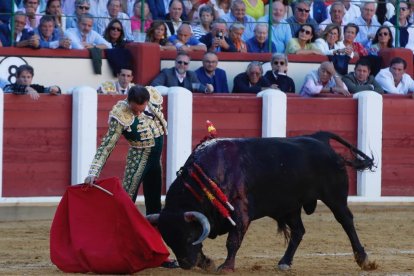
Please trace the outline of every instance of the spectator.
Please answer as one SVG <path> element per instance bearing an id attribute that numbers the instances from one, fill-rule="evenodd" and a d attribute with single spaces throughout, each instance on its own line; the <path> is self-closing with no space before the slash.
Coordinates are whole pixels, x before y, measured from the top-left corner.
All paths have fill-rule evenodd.
<path id="1" fill-rule="evenodd" d="M 380 1 L 376 2 L 376 13 L 375 15 L 378 21 L 381 25 L 386 21 L 390 19 L 395 13 L 394 1 Z"/>
<path id="2" fill-rule="evenodd" d="M 185 19 L 183 15 L 184 8 L 184 4 L 181 1 L 177 0 L 172 0 L 170 3 L 169 8 L 169 12 L 166 16 L 165 21 L 166 19 L 167 33 L 168 37 L 175 34 L 182 23 Z"/>
<path id="3" fill-rule="evenodd" d="M 294 37 L 301 28 L 302 24 L 310 24 L 313 26 L 314 30 L 318 30 L 318 25 L 316 21 L 309 16 L 310 11 L 310 7 L 308 2 L 304 0 L 299 0 L 295 3 L 294 14 L 294 15 L 285 20 L 290 25 L 292 38 L 293 37 Z"/>
<path id="4" fill-rule="evenodd" d="M 310 17 L 312 18 L 319 24 L 323 21 L 327 19 L 328 16 L 326 7 L 325 2 L 326 1 L 318 0 L 310 0 Z"/>
<path id="5" fill-rule="evenodd" d="M 270 87 L 271 85 L 266 78 L 263 77 L 263 69 L 261 63 L 256 61 L 252 61 L 248 66 L 245 72 L 238 74 L 234 79 L 234 84 L 233 88 L 232 93 L 257 93 Z M 278 89 L 275 85 L 273 88 Z"/>
<path id="6" fill-rule="evenodd" d="M 374 55 L 377 56 L 379 51 L 383 49 L 392 48 L 393 48 L 393 41 L 394 41 L 392 33 L 389 27 L 385 26 L 381 26 L 377 31 L 374 38 L 372 42 L 372 44 L 368 51 L 370 55 Z"/>
<path id="7" fill-rule="evenodd" d="M 159 44 L 161 50 L 176 50 L 176 47 L 172 45 L 167 45 L 168 39 L 165 37 L 167 37 L 166 30 L 166 25 L 161 21 L 153 21 L 150 27 L 147 31 L 146 37 L 145 41 Z"/>
<path id="8" fill-rule="evenodd" d="M 41 16 L 38 9 L 39 7 L 39 0 L 23 0 L 23 8 L 18 10 L 21 11 L 27 15 L 25 28 L 29 30 L 29 31 L 33 31 L 36 27 L 37 28 L 40 21 Z"/>
<path id="9" fill-rule="evenodd" d="M 229 93 L 228 85 L 227 80 L 227 76 L 225 71 L 217 67 L 218 65 L 218 59 L 217 55 L 213 52 L 206 52 L 203 57 L 202 66 L 195 71 L 196 74 L 201 83 L 205 85 L 210 84 L 213 86 L 213 91 L 216 93 Z"/>
<path id="10" fill-rule="evenodd" d="M 101 84 L 102 85 L 98 88 L 97 92 L 103 94 L 121 94 L 123 95 L 128 94 L 129 89 L 135 85 L 132 82 L 133 78 L 132 71 L 131 69 L 123 68 L 117 73 L 117 80 L 115 81 L 107 81 Z"/>
<path id="11" fill-rule="evenodd" d="M 132 32 L 136 31 L 141 32 L 141 11 L 142 7 L 141 4 L 141 0 L 136 0 L 133 6 L 133 15 L 131 18 L 131 28 Z M 144 32 L 145 32 L 149 29 L 152 22 L 152 19 L 148 3 L 144 1 Z"/>
<path id="12" fill-rule="evenodd" d="M 96 47 L 102 49 L 112 48 L 111 44 L 107 41 L 99 34 L 96 31 L 92 30 L 93 22 L 93 16 L 90 14 L 84 14 L 79 18 L 78 28 L 71 28 L 66 30 L 65 36 L 71 40 L 71 45 L 72 49 L 87 49 Z"/>
<path id="13" fill-rule="evenodd" d="M 57 86 L 53 86 L 47 87 L 40 85 L 36 84 L 32 84 L 34 74 L 34 70 L 32 66 L 24 64 L 18 67 L 16 71 L 16 83 L 7 85 L 4 88 L 4 92 L 11 92 L 18 95 L 28 94 L 32 99 L 36 100 L 40 97 L 38 93 L 48 93 L 54 95 L 61 94 L 61 89 Z"/>
<path id="14" fill-rule="evenodd" d="M 382 88 L 372 75 L 370 75 L 371 69 L 370 63 L 368 59 L 364 58 L 360 58 L 356 63 L 354 72 L 349 73 L 341 78 L 347 87 L 349 92 L 353 94 L 362 91 L 369 90 L 377 92 L 381 94 L 384 92 Z"/>
<path id="15" fill-rule="evenodd" d="M 193 27 L 193 31 L 194 35 L 197 39 L 199 39 L 204 35 L 212 31 L 212 23 L 215 19 L 214 11 L 212 7 L 208 5 L 204 5 L 199 11 L 199 15 L 200 23 Z"/>
<path id="16" fill-rule="evenodd" d="M 322 55 L 322 53 L 319 49 L 315 44 L 316 36 L 315 30 L 312 24 L 304 24 L 298 31 L 295 38 L 291 39 L 287 45 L 286 50 L 286 54 L 315 54 Z"/>
<path id="17" fill-rule="evenodd" d="M 344 18 L 345 14 L 345 7 L 343 3 L 338 1 L 339 2 L 334 2 L 330 7 L 330 16 L 319 25 L 319 33 L 323 32 L 328 24 L 335 24 L 339 26 L 340 26 L 342 34 L 344 30 L 343 29 L 344 27 L 347 23 Z M 339 39 L 342 40 L 342 37 Z"/>
<path id="18" fill-rule="evenodd" d="M 197 22 L 201 20 L 201 15 L 200 13 L 202 8 L 207 7 L 211 9 L 214 17 L 212 20 L 213 22 L 216 18 L 216 15 L 218 15 L 218 12 L 216 12 L 216 1 L 214 0 L 213 1 L 207 0 L 187 0 L 185 1 L 184 2 L 185 8 L 187 12 L 187 20 L 190 22 Z"/>
<path id="19" fill-rule="evenodd" d="M 390 67 L 382 69 L 379 72 L 376 76 L 375 79 L 382 87 L 385 93 L 394 94 L 407 94 L 410 92 L 414 92 L 414 80 L 406 73 L 407 63 L 405 60 L 399 57 L 394 57 L 390 63 Z"/>
<path id="20" fill-rule="evenodd" d="M 54 25 L 62 34 L 66 29 L 66 24 L 65 15 L 63 14 L 61 4 L 61 0 L 48 0 L 46 5 L 46 9 L 45 14 L 48 15 L 53 16 L 54 21 Z"/>
<path id="21" fill-rule="evenodd" d="M 265 10 L 263 0 L 243 0 L 244 4 L 245 2 L 246 10 L 246 14 L 252 17 L 256 20 L 257 20 L 265 15 Z"/>
<path id="22" fill-rule="evenodd" d="M 274 43 L 272 42 L 270 47 L 272 48 L 270 50 L 269 48 L 268 31 L 268 27 L 267 25 L 262 23 L 258 23 L 255 27 L 254 32 L 254 37 L 253 37 L 246 41 L 247 49 L 248 52 L 253 53 L 267 53 L 271 52 L 272 53 L 276 52 L 276 48 Z"/>
<path id="23" fill-rule="evenodd" d="M 191 26 L 185 23 L 183 23 L 179 28 L 177 31 L 177 35 L 173 35 L 168 38 L 169 42 L 168 44 L 170 45 L 174 45 L 175 46 L 177 50 L 185 52 L 198 51 L 207 51 L 206 45 L 202 43 L 197 39 L 193 36 Z"/>
<path id="24" fill-rule="evenodd" d="M 104 35 L 104 33 L 111 20 L 118 19 L 123 22 L 122 27 L 123 25 L 124 34 L 126 39 L 132 41 L 133 39 L 130 20 L 129 16 L 125 13 L 121 12 L 122 6 L 121 0 L 108 0 L 107 6 L 107 10 L 102 17 L 98 18 L 96 22 L 95 29 L 99 34 Z"/>
<path id="25" fill-rule="evenodd" d="M 346 48 L 349 48 L 353 50 L 354 56 L 359 57 L 368 55 L 368 51 L 360 43 L 355 41 L 355 39 L 359 31 L 359 27 L 356 24 L 352 23 L 348 23 L 344 28 L 344 38 L 343 42 Z"/>
<path id="26" fill-rule="evenodd" d="M 380 24 L 374 16 L 376 11 L 376 7 L 375 2 L 363 2 L 361 9 L 361 16 L 355 19 L 354 23 L 359 27 L 359 31 L 357 36 L 356 41 L 362 44 L 366 48 L 370 48 L 371 42 L 374 37 L 376 32 L 380 26 Z"/>
<path id="27" fill-rule="evenodd" d="M 352 48 L 346 47 L 340 39 L 341 35 L 341 29 L 338 25 L 334 24 L 329 24 L 322 33 L 320 38 L 316 39 L 315 43 L 318 48 L 324 55 L 328 55 L 345 54 L 353 58 L 353 52 Z"/>
<path id="28" fill-rule="evenodd" d="M 351 0 L 344 0 L 340 2 L 344 5 L 345 10 L 344 11 L 345 13 L 343 19 L 344 22 L 351 22 L 353 21 L 361 15 L 361 12 L 360 7 L 352 3 L 351 4 Z M 335 3 L 333 3 L 333 4 L 327 7 L 327 11 L 330 15 L 330 11 L 332 7 Z"/>
<path id="29" fill-rule="evenodd" d="M 226 15 L 222 16 L 222 20 L 223 19 L 228 23 L 226 24 L 231 24 L 237 22 L 243 24 L 245 28 L 242 37 L 244 41 L 246 41 L 251 38 L 252 38 L 254 34 L 255 20 L 254 18 L 248 15 L 246 15 L 246 8 L 245 3 L 241 0 L 233 0 L 232 4 L 231 5 L 231 12 Z"/>
<path id="30" fill-rule="evenodd" d="M 66 29 L 73 28 L 77 28 L 81 15 L 88 13 L 89 13 L 90 9 L 90 0 L 75 0 L 75 13 L 71 16 L 66 18 Z"/>
<path id="31" fill-rule="evenodd" d="M 284 53 L 286 49 L 286 46 L 292 38 L 290 27 L 285 21 L 283 21 L 285 14 L 285 8 L 284 4 L 280 1 L 274 1 L 272 5 L 272 14 L 271 41 L 276 45 L 276 51 L 280 53 Z M 267 15 L 257 20 L 260 22 L 268 22 L 269 20 Z"/>
<path id="32" fill-rule="evenodd" d="M 247 47 L 246 43 L 243 39 L 243 33 L 245 29 L 244 25 L 240 23 L 236 22 L 231 25 L 229 29 L 229 37 L 231 41 L 234 45 L 237 52 L 247 52 Z"/>
<path id="33" fill-rule="evenodd" d="M 233 1 L 229 0 L 216 0 L 216 9 L 218 14 L 217 15 L 218 18 L 222 18 L 223 16 L 228 14 L 230 13 L 231 3 Z"/>
<path id="34" fill-rule="evenodd" d="M 398 20 L 399 30 L 399 38 L 398 45 L 393 45 L 396 47 L 406 47 L 407 44 L 411 36 L 409 35 L 414 36 L 414 34 L 409 21 L 410 16 L 411 12 L 411 7 L 410 3 L 403 1 L 402 1 L 398 4 L 400 5 L 399 10 L 399 16 Z M 390 27 L 393 37 L 395 37 L 395 27 L 393 27 L 397 25 L 397 18 L 395 14 L 390 20 L 386 22 L 382 25 Z M 412 41 L 414 38 L 413 36 L 411 39 Z M 393 39 L 393 43 L 395 43 L 394 41 Z"/>
<path id="35" fill-rule="evenodd" d="M 274 88 L 276 87 L 280 90 L 286 93 L 290 92 L 295 93 L 295 84 L 292 78 L 287 76 L 288 60 L 287 56 L 284 54 L 276 53 L 272 55 L 271 66 L 272 70 L 267 71 L 264 76 L 272 86 Z"/>
<path id="36" fill-rule="evenodd" d="M 39 48 L 39 36 L 35 35 L 33 31 L 29 31 L 29 30 L 25 28 L 26 22 L 26 15 L 21 11 L 17 11 L 14 16 L 14 34 L 15 38 L 12 42 L 11 39 L 12 33 L 10 27 L 11 24 L 4 24 L 0 25 L 0 40 L 3 47 L 8 47 L 12 46 L 17 47 L 24 47 Z"/>
<path id="37" fill-rule="evenodd" d="M 120 20 L 118 19 L 114 19 L 109 22 L 109 23 L 107 27 L 104 32 L 104 39 L 110 43 L 112 47 L 113 48 L 125 48 L 126 43 L 128 42 L 125 37 L 124 29 Z"/>
<path id="38" fill-rule="evenodd" d="M 40 48 L 52 48 L 50 49 L 62 48 L 69 49 L 71 45 L 71 41 L 68 39 L 61 36 L 59 29 L 55 28 L 55 18 L 50 15 L 44 15 L 40 20 L 39 27 L 35 29 L 35 33 L 39 38 L 39 44 Z"/>
<path id="39" fill-rule="evenodd" d="M 342 78 L 338 75 L 336 73 L 333 63 L 327 61 L 323 62 L 317 70 L 312 70 L 307 76 L 306 74 L 305 80 L 300 92 L 300 95 L 307 97 L 315 96 L 322 93 L 341 94 L 347 96 L 351 95 L 348 90 L 346 86 L 341 79 Z"/>
<path id="40" fill-rule="evenodd" d="M 200 42 L 204 43 L 209 51 L 214 52 L 236 52 L 236 48 L 232 41 L 227 35 L 227 25 L 225 21 L 220 18 L 213 23 L 211 32 L 205 35 L 200 38 Z"/>
<path id="41" fill-rule="evenodd" d="M 151 86 L 163 86 L 170 87 L 177 86 L 182 87 L 194 92 L 198 92 L 211 93 L 214 91 L 214 87 L 210 84 L 204 85 L 199 81 L 195 72 L 188 70 L 190 61 L 190 57 L 185 52 L 179 52 L 176 58 L 175 63 L 175 67 L 162 69 L 159 75 L 152 81 Z"/>
<path id="42" fill-rule="evenodd" d="M 166 16 L 170 11 L 169 12 L 169 7 L 172 1 L 170 0 L 147 0 L 153 19 L 154 20 L 167 20 Z M 184 9 L 183 9 L 182 16 L 185 21 L 187 19 L 187 15 Z M 184 8 L 184 5 L 183 1 L 181 0 L 180 1 L 181 3 L 183 8 Z"/>

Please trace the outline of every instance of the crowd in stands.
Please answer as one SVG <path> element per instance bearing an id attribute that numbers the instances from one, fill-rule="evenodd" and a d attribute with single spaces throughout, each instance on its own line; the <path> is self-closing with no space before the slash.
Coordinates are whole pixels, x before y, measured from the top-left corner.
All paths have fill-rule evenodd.
<path id="1" fill-rule="evenodd" d="M 383 49 L 398 47 L 414 50 L 414 5 L 409 1 L 400 1 L 397 6 L 392 0 L 375 2 L 367 1 L 276 0 L 271 2 L 263 0 L 61 0 L 12 0 L 0 2 L 0 47 L 13 47 L 80 49 L 98 48 L 103 49 L 124 48 L 127 43 L 141 39 L 141 35 L 145 34 L 145 41 L 158 44 L 161 50 L 174 50 L 178 52 L 175 67 L 163 70 L 152 84 L 179 85 L 201 92 L 228 92 L 229 88 L 220 85 L 226 77 L 217 67 L 218 59 L 215 53 L 224 52 L 273 53 L 270 72 L 264 72 L 259 62 L 251 62 L 245 71 L 235 77 L 233 91 L 257 93 L 266 88 L 276 88 L 286 92 L 296 92 L 302 95 L 309 96 L 325 92 L 349 95 L 355 92 L 349 86 L 350 79 L 362 82 L 356 76 L 349 78 L 338 69 L 335 62 L 322 63 L 319 69 L 309 73 L 302 88 L 295 91 L 295 84 L 287 75 L 288 54 L 310 54 L 330 56 L 330 61 L 343 60 L 335 56 L 367 58 L 370 77 L 363 81 L 381 79 L 385 73 L 378 68 L 378 52 Z M 187 68 L 190 61 L 188 53 L 194 51 L 207 52 L 203 59 L 203 67 L 195 72 L 189 72 Z M 382 89 L 390 94 L 397 91 L 387 85 Z M 185 77 L 192 77 L 188 84 Z"/>

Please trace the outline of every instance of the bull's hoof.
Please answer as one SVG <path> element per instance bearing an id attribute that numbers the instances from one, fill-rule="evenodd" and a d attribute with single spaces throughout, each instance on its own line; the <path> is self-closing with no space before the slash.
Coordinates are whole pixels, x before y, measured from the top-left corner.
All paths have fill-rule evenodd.
<path id="1" fill-rule="evenodd" d="M 372 262 L 367 259 L 369 258 L 366 258 L 364 262 L 360 265 L 361 269 L 366 270 L 364 271 L 376 270 L 378 268 L 378 264 L 374 261 Z"/>
<path id="2" fill-rule="evenodd" d="M 235 271 L 235 269 L 230 267 L 224 267 L 224 265 L 221 265 L 221 267 L 220 265 L 216 271 L 217 274 L 227 274 L 234 273 Z"/>
<path id="3" fill-rule="evenodd" d="M 207 260 L 207 261 L 203 263 L 204 264 L 199 267 L 209 273 L 213 273 L 217 272 L 217 269 L 215 263 L 210 259 Z"/>
<path id="4" fill-rule="evenodd" d="M 289 265 L 285 264 L 278 264 L 278 266 L 279 270 L 284 271 L 286 271 L 290 269 L 291 267 Z"/>

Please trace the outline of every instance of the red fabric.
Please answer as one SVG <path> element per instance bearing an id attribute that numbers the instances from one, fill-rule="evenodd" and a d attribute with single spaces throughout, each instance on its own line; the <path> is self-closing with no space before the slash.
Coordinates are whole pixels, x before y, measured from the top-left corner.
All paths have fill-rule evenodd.
<path id="1" fill-rule="evenodd" d="M 87 187 L 83 185 L 78 185 L 69 187 L 63 197 L 57 209 L 50 231 L 50 249 L 51 261 L 60 269 L 65 272 L 88 273 L 86 272 L 119 274 L 134 273 L 146 268 L 157 267 L 166 260 L 169 254 L 158 231 L 142 216 L 122 187 L 118 178 L 109 178 L 95 183 L 113 193 L 112 196 L 94 187 Z"/>

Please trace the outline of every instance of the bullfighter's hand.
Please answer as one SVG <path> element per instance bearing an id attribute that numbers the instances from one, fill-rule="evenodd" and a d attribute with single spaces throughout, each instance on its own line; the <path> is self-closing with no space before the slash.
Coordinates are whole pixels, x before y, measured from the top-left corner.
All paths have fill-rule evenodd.
<path id="1" fill-rule="evenodd" d="M 86 177 L 84 181 L 85 184 L 90 184 L 88 185 L 94 184 L 96 180 L 96 176 L 95 176 L 90 175 Z"/>

